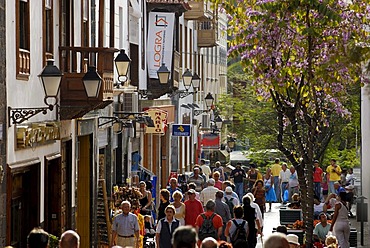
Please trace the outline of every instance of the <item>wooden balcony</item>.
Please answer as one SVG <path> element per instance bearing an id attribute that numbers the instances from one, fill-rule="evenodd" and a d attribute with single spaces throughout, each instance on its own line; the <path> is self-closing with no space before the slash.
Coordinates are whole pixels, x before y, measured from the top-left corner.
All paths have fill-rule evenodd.
<path id="1" fill-rule="evenodd" d="M 217 45 L 217 27 L 213 20 L 203 20 L 197 22 L 197 39 L 198 47 L 212 47 Z"/>
<path id="2" fill-rule="evenodd" d="M 215 14 L 216 9 L 213 9 L 210 2 L 206 0 L 197 0 L 193 1 L 188 1 L 188 3 L 191 9 L 184 13 L 184 18 L 188 20 L 195 20 L 203 18 L 212 18 L 216 15 Z"/>
<path id="3" fill-rule="evenodd" d="M 118 49 L 112 48 L 77 47 L 60 47 L 60 69 L 64 74 L 61 84 L 60 93 L 60 120 L 68 120 L 82 117 L 84 115 L 92 110 L 101 109 L 113 102 L 113 97 L 114 53 L 118 51 Z M 82 79 L 86 72 L 87 67 L 92 64 L 96 64 L 98 72 L 103 79 L 98 98 L 94 99 L 88 99 L 83 84 Z"/>

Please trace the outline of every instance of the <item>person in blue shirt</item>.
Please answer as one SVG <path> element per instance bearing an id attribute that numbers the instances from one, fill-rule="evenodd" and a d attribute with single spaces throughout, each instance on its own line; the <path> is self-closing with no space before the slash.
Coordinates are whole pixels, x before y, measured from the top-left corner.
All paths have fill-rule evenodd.
<path id="1" fill-rule="evenodd" d="M 172 196 L 175 191 L 180 191 L 178 192 L 182 193 L 181 189 L 177 187 L 178 185 L 178 183 L 176 178 L 171 178 L 169 183 L 171 184 L 167 187 L 167 189 L 170 193 L 170 202 L 173 202 L 174 200 Z"/>
<path id="2" fill-rule="evenodd" d="M 334 184 L 335 191 L 336 195 L 339 195 L 340 192 L 346 192 L 346 191 L 337 180 Z"/>

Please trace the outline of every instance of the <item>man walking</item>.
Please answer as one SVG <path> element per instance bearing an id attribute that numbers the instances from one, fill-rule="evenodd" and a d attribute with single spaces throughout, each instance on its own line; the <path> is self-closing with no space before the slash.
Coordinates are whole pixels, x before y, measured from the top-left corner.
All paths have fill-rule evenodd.
<path id="1" fill-rule="evenodd" d="M 201 192 L 203 188 L 204 184 L 204 179 L 200 174 L 200 168 L 199 166 L 195 166 L 193 169 L 193 176 L 189 177 L 188 182 L 189 183 L 195 183 L 196 187 L 196 189 L 194 189 L 198 192 Z"/>
<path id="2" fill-rule="evenodd" d="M 243 181 L 245 177 L 246 179 L 246 174 L 244 170 L 241 167 L 242 163 L 238 162 L 235 169 L 231 171 L 230 177 L 234 179 L 235 189 L 236 192 L 239 198 L 239 200 L 241 203 L 244 192 L 244 185 Z"/>
<path id="3" fill-rule="evenodd" d="M 320 200 L 321 198 L 321 185 L 322 181 L 323 171 L 319 166 L 319 162 L 320 161 L 316 160 L 314 162 L 314 171 L 313 175 L 314 189 L 315 194 Z"/>
<path id="4" fill-rule="evenodd" d="M 340 181 L 341 171 L 342 171 L 340 167 L 336 164 L 336 160 L 335 159 L 331 159 L 331 164 L 327 167 L 326 171 L 329 175 L 329 189 L 330 193 L 335 193 L 334 184 L 334 182 L 339 181 Z"/>
<path id="5" fill-rule="evenodd" d="M 222 217 L 215 213 L 215 203 L 213 200 L 209 200 L 206 204 L 206 212 L 203 213 L 197 217 L 196 224 L 196 229 L 198 233 L 198 236 L 200 240 L 201 241 L 208 237 L 212 237 L 218 240 L 222 233 L 222 229 L 223 225 Z M 200 246 L 200 241 L 199 244 Z"/>
<path id="6" fill-rule="evenodd" d="M 291 172 L 288 184 L 289 200 L 291 203 L 292 199 L 292 195 L 295 193 L 299 193 L 298 187 L 299 185 L 297 173 L 294 166 L 291 166 L 290 168 L 290 172 Z"/>
<path id="7" fill-rule="evenodd" d="M 281 195 L 280 191 L 280 187 L 279 180 L 280 172 L 282 169 L 281 165 L 280 164 L 280 159 L 276 157 L 275 162 L 271 167 L 272 179 L 272 183 L 274 186 L 276 198 L 279 202 L 281 198 L 280 195 Z"/>
<path id="8" fill-rule="evenodd" d="M 193 189 L 189 189 L 188 192 L 188 197 L 189 199 L 184 202 L 185 206 L 185 225 L 190 225 L 194 227 L 195 227 L 195 223 L 198 216 L 202 213 L 203 213 L 203 207 L 202 203 L 198 200 L 196 198 L 196 191 Z"/>
<path id="9" fill-rule="evenodd" d="M 215 187 L 214 188 L 215 180 L 211 178 L 211 179 L 208 180 L 208 187 L 204 189 L 200 192 L 200 201 L 202 202 L 203 206 L 210 200 L 215 200 L 216 194 L 219 190 Z"/>
<path id="10" fill-rule="evenodd" d="M 177 191 L 181 192 L 182 193 L 181 189 L 176 186 L 178 186 L 178 182 L 177 178 L 171 178 L 170 180 L 170 184 L 168 188 L 167 186 L 167 189 L 170 193 L 170 202 L 172 203 L 174 201 L 173 196 L 172 198 L 174 192 Z"/>
<path id="11" fill-rule="evenodd" d="M 112 239 L 113 245 L 118 245 L 123 247 L 130 246 L 136 248 L 138 248 L 139 242 L 139 227 L 138 220 L 136 215 L 130 212 L 131 210 L 131 203 L 128 201 L 124 201 L 121 203 L 122 213 L 116 216 L 113 221 L 112 228 Z"/>
<path id="12" fill-rule="evenodd" d="M 284 194 L 285 190 L 288 190 L 288 186 L 290 175 L 291 173 L 289 169 L 287 169 L 287 165 L 286 163 L 282 163 L 282 170 L 280 171 L 279 178 L 281 193 L 281 200 L 283 204 L 286 204 L 286 201 L 284 201 Z"/>
<path id="13" fill-rule="evenodd" d="M 226 242 L 226 238 L 224 234 L 224 233 L 226 226 L 226 225 L 231 218 L 231 214 L 230 209 L 228 205 L 222 201 L 223 197 L 224 196 L 222 191 L 218 191 L 216 194 L 215 205 L 215 213 L 221 216 L 223 223 L 223 229 L 221 237 L 220 236 L 221 240 L 225 240 Z"/>

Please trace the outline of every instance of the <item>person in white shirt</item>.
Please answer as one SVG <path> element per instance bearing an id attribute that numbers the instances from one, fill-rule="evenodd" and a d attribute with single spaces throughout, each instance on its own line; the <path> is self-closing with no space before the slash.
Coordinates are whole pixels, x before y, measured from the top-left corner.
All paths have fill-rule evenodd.
<path id="1" fill-rule="evenodd" d="M 231 187 L 229 186 L 225 188 L 225 192 L 224 196 L 222 200 L 224 202 L 226 202 L 226 199 L 230 201 L 231 199 L 233 204 L 235 206 L 241 205 L 240 204 L 240 202 L 238 197 L 233 195 L 233 191 Z"/>
<path id="2" fill-rule="evenodd" d="M 210 167 L 207 165 L 206 164 L 204 159 L 202 159 L 201 162 L 200 167 L 202 171 L 203 175 L 205 178 L 208 183 L 209 178 L 212 173 Z"/>
<path id="3" fill-rule="evenodd" d="M 284 191 L 288 189 L 287 184 L 288 186 L 289 180 L 289 178 L 291 174 L 290 170 L 287 169 L 287 165 L 286 163 L 282 163 L 282 170 L 280 171 L 279 178 L 279 184 L 281 191 L 280 189 L 281 195 L 281 201 L 284 205 L 286 202 L 284 200 Z"/>
<path id="4" fill-rule="evenodd" d="M 215 181 L 215 180 L 211 178 L 211 179 L 208 180 L 208 187 L 204 189 L 200 192 L 200 200 L 202 203 L 204 207 L 208 201 L 211 200 L 215 200 L 216 196 L 215 195 L 219 190 L 218 188 L 214 187 Z"/>

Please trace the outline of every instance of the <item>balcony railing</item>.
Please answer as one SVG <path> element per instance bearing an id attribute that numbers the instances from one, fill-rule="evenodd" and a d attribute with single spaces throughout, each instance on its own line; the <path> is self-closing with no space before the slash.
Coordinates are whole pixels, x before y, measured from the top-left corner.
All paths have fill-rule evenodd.
<path id="1" fill-rule="evenodd" d="M 19 49 L 18 57 L 19 55 L 18 62 L 18 76 L 28 78 L 28 77 L 30 73 L 30 51 L 23 49 Z"/>
<path id="2" fill-rule="evenodd" d="M 197 37 L 198 47 L 212 47 L 217 45 L 217 26 L 214 22 L 213 20 L 203 20 L 197 22 L 197 28 L 198 32 L 197 33 Z"/>

